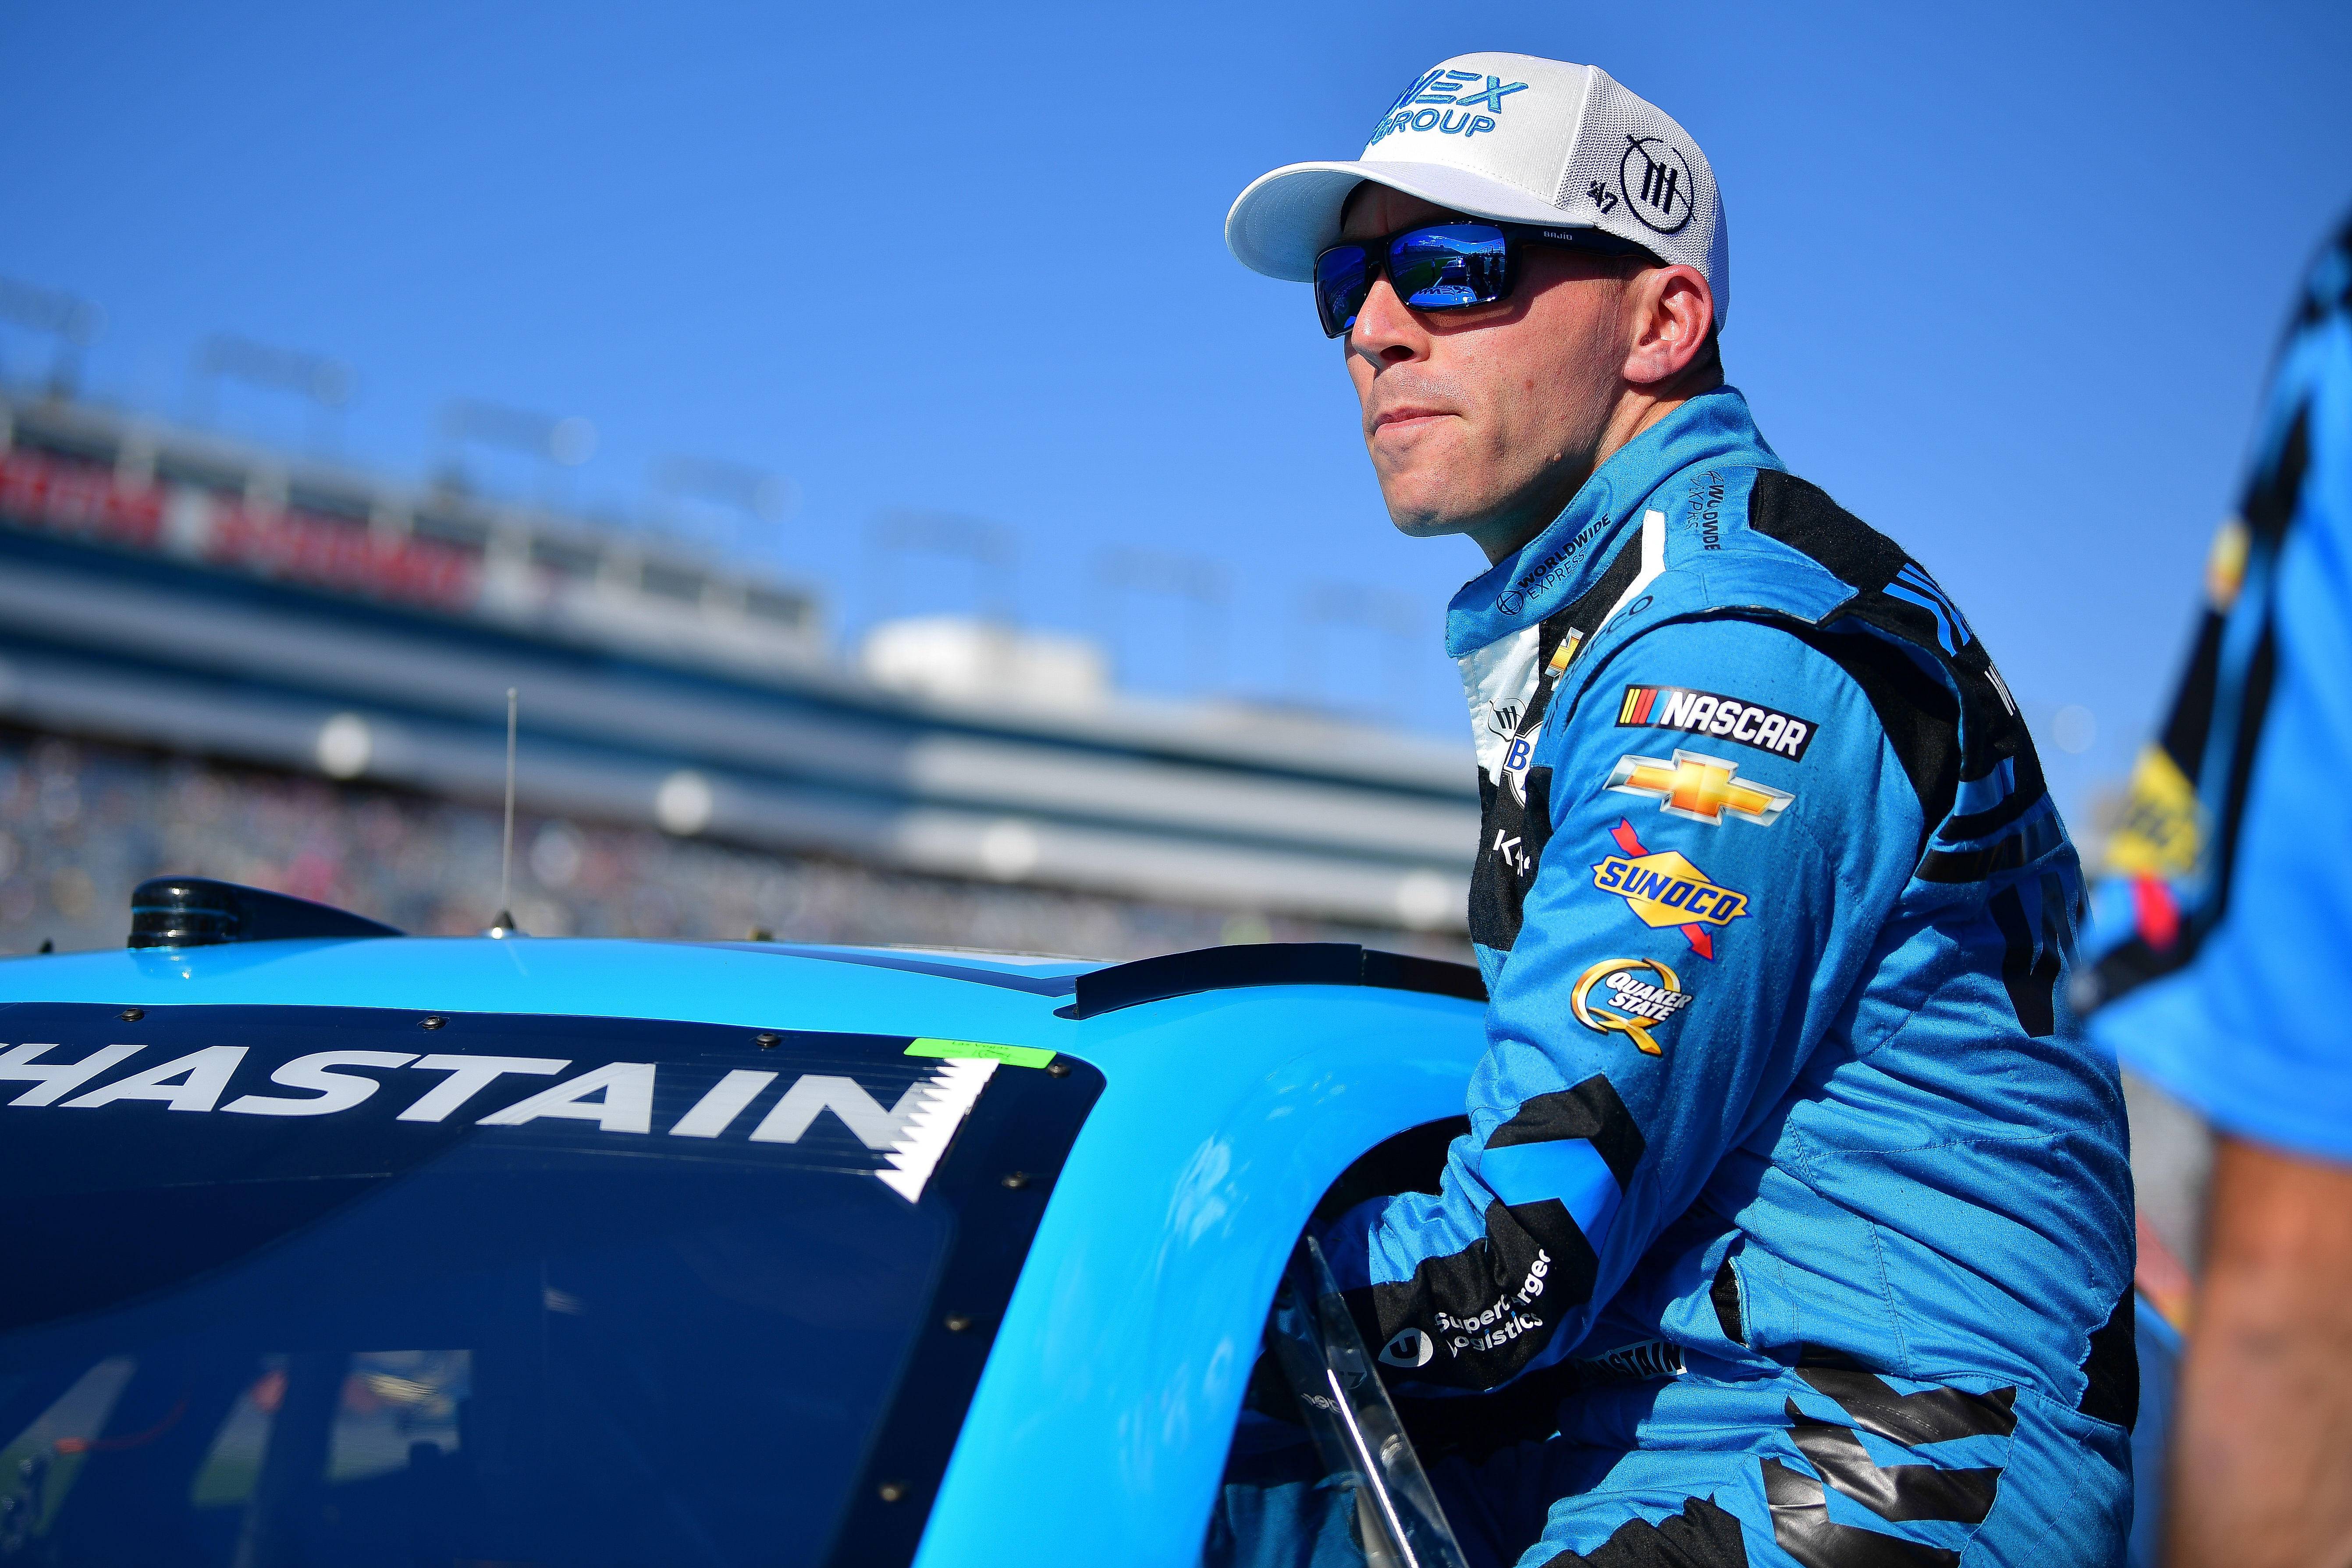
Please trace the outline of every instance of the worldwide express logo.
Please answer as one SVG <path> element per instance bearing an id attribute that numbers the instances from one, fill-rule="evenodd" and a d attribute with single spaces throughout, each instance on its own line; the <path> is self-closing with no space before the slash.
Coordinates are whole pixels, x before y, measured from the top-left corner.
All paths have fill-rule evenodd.
<path id="1" fill-rule="evenodd" d="M 1392 104 L 1367 143 L 1367 150 L 1396 132 L 1431 130 L 1469 137 L 1496 129 L 1506 97 L 1528 89 L 1528 82 L 1506 82 L 1497 76 L 1440 68 L 1419 78 Z"/>
<path id="2" fill-rule="evenodd" d="M 1629 822 L 1622 819 L 1611 835 L 1622 853 L 1607 857 L 1592 868 L 1595 887 L 1622 899 L 1635 917 L 1653 929 L 1678 928 L 1695 952 L 1711 962 L 1715 956 L 1710 927 L 1722 927 L 1750 912 L 1748 894 L 1717 884 L 1678 851 L 1648 852 Z"/>

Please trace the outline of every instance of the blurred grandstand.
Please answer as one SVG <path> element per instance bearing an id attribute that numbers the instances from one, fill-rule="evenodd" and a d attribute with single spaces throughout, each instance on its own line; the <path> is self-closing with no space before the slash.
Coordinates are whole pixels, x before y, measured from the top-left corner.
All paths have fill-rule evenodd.
<path id="1" fill-rule="evenodd" d="M 832 651 L 814 591 L 716 563 L 672 542 L 444 484 L 415 486 L 49 394 L 0 396 L 0 949 L 119 943 L 130 886 L 163 870 L 218 876 L 326 900 L 422 932 L 479 930 L 496 902 L 505 689 L 522 691 L 516 913 L 525 931 L 587 933 L 957 944 L 1118 956 L 1266 936 L 1340 937 L 1456 953 L 1478 810 L 1466 750 L 1322 716 L 1120 696 L 1093 646 L 979 619 L 932 617 L 877 627 L 853 664 Z"/>

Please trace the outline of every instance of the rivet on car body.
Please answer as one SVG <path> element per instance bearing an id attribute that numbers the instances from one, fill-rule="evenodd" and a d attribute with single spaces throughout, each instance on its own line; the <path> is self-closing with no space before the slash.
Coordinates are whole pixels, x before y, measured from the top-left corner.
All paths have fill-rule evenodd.
<path id="1" fill-rule="evenodd" d="M 1009 1173 L 1001 1178 L 1001 1185 L 1010 1189 L 1021 1189 L 1028 1184 L 1030 1178 L 1026 1173 L 1018 1170 Z"/>
<path id="2" fill-rule="evenodd" d="M 119 1016 L 121 1021 L 135 1023 L 143 1018 L 144 1015 L 143 1009 L 136 1007 L 126 1007 L 121 1011 Z"/>
<path id="3" fill-rule="evenodd" d="M 1057 1059 L 1048 1064 L 1045 1069 L 1049 1076 L 1057 1079 L 1066 1078 L 1071 1073 L 1067 1064 Z"/>
<path id="4" fill-rule="evenodd" d="M 908 1489 L 906 1483 L 898 1481 L 885 1481 L 877 1489 L 877 1493 L 881 1500 L 887 1503 L 896 1503 L 906 1496 Z"/>
<path id="5" fill-rule="evenodd" d="M 781 1044 L 782 1036 L 777 1033 L 764 1032 L 755 1035 L 755 1042 L 761 1049 L 772 1049 Z"/>
<path id="6" fill-rule="evenodd" d="M 973 1321 L 969 1315 L 961 1313 L 950 1313 L 944 1318 L 943 1325 L 949 1331 L 961 1333 L 970 1329 Z"/>
<path id="7" fill-rule="evenodd" d="M 438 1030 L 446 1026 L 446 1019 L 438 1016 L 429 1016 L 421 1020 L 421 1026 L 427 1031 Z"/>

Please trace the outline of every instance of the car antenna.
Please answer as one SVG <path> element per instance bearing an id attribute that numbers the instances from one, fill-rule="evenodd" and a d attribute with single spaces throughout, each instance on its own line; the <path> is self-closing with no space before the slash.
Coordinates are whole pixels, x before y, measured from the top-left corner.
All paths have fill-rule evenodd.
<path id="1" fill-rule="evenodd" d="M 488 935 L 501 938 L 516 934 L 514 919 L 510 911 L 510 886 L 516 786 L 518 689 L 510 687 L 506 691 L 507 710 L 506 760 L 500 889 L 498 912 Z"/>

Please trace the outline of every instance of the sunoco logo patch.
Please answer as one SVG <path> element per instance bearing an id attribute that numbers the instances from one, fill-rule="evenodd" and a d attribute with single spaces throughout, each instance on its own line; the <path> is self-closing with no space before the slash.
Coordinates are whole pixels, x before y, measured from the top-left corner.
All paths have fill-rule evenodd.
<path id="1" fill-rule="evenodd" d="M 1750 912 L 1748 894 L 1716 883 L 1685 856 L 1675 851 L 1649 853 L 1628 821 L 1622 821 L 1611 835 L 1622 853 L 1608 856 L 1592 867 L 1594 887 L 1622 899 L 1634 916 L 1654 929 L 1677 928 L 1701 957 L 1714 959 L 1711 927 L 1723 927 Z"/>
<path id="2" fill-rule="evenodd" d="M 1632 858 L 1611 856 L 1594 867 L 1595 886 L 1623 898 L 1634 915 L 1654 928 L 1674 927 L 1695 921 L 1720 927 L 1748 912 L 1747 894 L 1717 884 L 1678 851 L 1667 851 Z"/>

